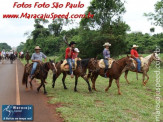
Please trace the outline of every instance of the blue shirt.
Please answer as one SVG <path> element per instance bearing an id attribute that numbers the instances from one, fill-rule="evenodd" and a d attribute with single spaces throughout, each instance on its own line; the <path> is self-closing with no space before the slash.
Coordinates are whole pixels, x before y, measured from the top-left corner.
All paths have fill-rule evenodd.
<path id="1" fill-rule="evenodd" d="M 45 59 L 46 57 L 46 55 L 41 52 L 39 53 L 33 53 L 31 59 L 32 60 L 38 60 L 42 61 L 42 57 L 43 58 Z"/>
<path id="2" fill-rule="evenodd" d="M 103 51 L 103 57 L 106 58 L 110 58 L 110 51 L 109 50 L 105 48 Z"/>

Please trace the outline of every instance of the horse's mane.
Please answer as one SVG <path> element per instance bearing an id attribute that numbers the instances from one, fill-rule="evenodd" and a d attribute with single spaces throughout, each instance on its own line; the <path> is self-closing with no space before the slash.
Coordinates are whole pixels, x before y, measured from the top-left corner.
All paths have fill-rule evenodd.
<path id="1" fill-rule="evenodd" d="M 77 67 L 81 65 L 83 67 L 87 67 L 90 59 L 83 59 L 78 61 L 77 62 Z"/>
<path id="2" fill-rule="evenodd" d="M 118 62 L 125 59 L 127 57 L 123 57 L 123 58 L 117 60 L 117 62 Z"/>

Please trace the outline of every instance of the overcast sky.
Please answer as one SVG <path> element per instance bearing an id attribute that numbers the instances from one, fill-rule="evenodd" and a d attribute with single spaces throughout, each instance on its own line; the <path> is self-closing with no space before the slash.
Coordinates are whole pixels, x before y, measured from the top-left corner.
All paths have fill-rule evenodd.
<path id="1" fill-rule="evenodd" d="M 12 0 L 5 0 L 0 5 L 0 44 L 1 42 L 5 42 L 7 43 L 11 46 L 17 46 L 21 43 L 19 42 L 24 42 L 28 38 L 23 33 L 30 32 L 34 29 L 33 25 L 35 20 L 31 19 L 3 19 L 2 16 L 4 14 L 21 14 L 22 12 L 26 12 L 35 14 L 42 13 L 53 13 L 51 12 L 60 13 L 64 13 L 68 11 L 71 13 L 81 13 L 83 14 L 87 9 L 91 0 L 81 0 L 81 3 L 85 3 L 85 7 L 81 9 L 82 8 L 68 9 L 63 8 L 61 9 L 56 9 L 52 8 L 48 9 L 44 8 L 40 9 L 36 8 L 29 9 L 25 8 L 14 8 L 12 7 L 15 1 L 20 3 L 24 2 L 29 4 L 33 4 L 37 1 L 31 0 L 20 0 L 22 1 L 16 0 L 18 1 Z M 135 32 L 140 31 L 144 33 L 150 33 L 149 29 L 155 26 L 151 25 L 151 22 L 147 20 L 147 18 L 143 16 L 143 13 L 153 12 L 154 10 L 154 4 L 155 4 L 157 0 L 126 0 L 127 3 L 125 5 L 126 9 L 126 13 L 124 14 L 123 19 L 130 27 L 132 32 L 134 31 Z M 60 3 L 64 3 L 65 4 L 69 1 L 73 3 L 78 3 L 78 0 L 63 0 L 65 1 L 59 0 L 39 0 L 39 4 L 45 2 L 50 4 L 56 1 L 56 2 L 60 1 Z M 155 33 L 159 33 L 163 31 L 161 27 L 155 27 Z"/>

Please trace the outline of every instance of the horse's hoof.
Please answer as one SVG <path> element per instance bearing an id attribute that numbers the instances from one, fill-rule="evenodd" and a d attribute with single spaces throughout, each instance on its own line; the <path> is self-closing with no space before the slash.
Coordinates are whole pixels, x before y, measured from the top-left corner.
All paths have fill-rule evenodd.
<path id="1" fill-rule="evenodd" d="M 77 89 L 74 89 L 74 92 L 78 92 Z"/>
<path id="2" fill-rule="evenodd" d="M 69 88 L 65 87 L 64 87 L 65 90 Z"/>
<path id="3" fill-rule="evenodd" d="M 54 85 L 52 85 L 52 88 L 54 88 Z"/>
<path id="4" fill-rule="evenodd" d="M 120 93 L 119 91 L 118 95 L 122 95 L 121 91 Z"/>
<path id="5" fill-rule="evenodd" d="M 105 91 L 106 92 L 109 90 L 106 88 Z"/>

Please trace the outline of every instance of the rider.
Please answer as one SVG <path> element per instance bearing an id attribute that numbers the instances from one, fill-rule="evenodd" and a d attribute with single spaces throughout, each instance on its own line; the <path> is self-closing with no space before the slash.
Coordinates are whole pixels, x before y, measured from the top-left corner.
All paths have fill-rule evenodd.
<path id="1" fill-rule="evenodd" d="M 65 55 L 65 60 L 66 58 L 68 65 L 69 63 L 69 69 L 71 77 L 72 79 L 74 77 L 72 69 L 72 57 L 74 52 L 74 48 L 76 43 L 73 41 L 71 41 L 68 48 L 66 48 Z"/>
<path id="2" fill-rule="evenodd" d="M 105 66 L 104 74 L 105 72 L 105 77 L 107 77 L 106 73 L 108 69 L 109 63 L 108 65 L 108 61 L 110 57 L 109 45 L 110 46 L 112 45 L 108 42 L 106 42 L 103 46 L 105 47 L 103 51 L 103 54 Z"/>
<path id="3" fill-rule="evenodd" d="M 5 49 L 3 49 L 1 53 L 1 55 L 5 57 L 6 55 Z"/>
<path id="4" fill-rule="evenodd" d="M 38 46 L 36 46 L 35 49 L 35 53 L 33 53 L 31 59 L 33 63 L 33 65 L 30 76 L 30 82 L 31 80 L 31 79 L 37 67 L 38 63 L 41 63 L 42 62 L 42 58 L 46 59 L 45 60 L 45 63 L 47 59 L 46 55 L 39 51 L 42 49 Z"/>
<path id="5" fill-rule="evenodd" d="M 74 68 L 75 66 L 75 60 L 77 57 L 77 61 L 79 59 L 78 56 L 79 52 L 80 52 L 78 48 L 75 48 L 73 54 L 72 58 L 73 66 Z"/>
<path id="6" fill-rule="evenodd" d="M 139 53 L 138 55 L 137 48 L 140 46 L 136 45 L 133 45 L 133 46 L 130 53 L 131 53 L 131 57 L 134 58 L 134 59 L 137 63 L 138 72 L 141 72 L 141 62 L 139 58 Z"/>

